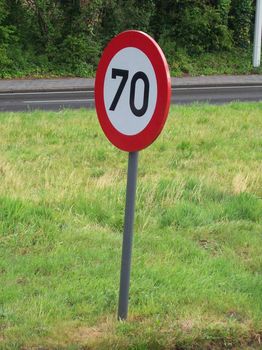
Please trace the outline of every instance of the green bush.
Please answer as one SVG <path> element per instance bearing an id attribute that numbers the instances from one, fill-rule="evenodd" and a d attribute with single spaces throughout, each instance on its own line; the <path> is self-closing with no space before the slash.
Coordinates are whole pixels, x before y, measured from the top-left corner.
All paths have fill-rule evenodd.
<path id="1" fill-rule="evenodd" d="M 120 0 L 114 0 L 105 2 L 101 19 L 102 21 L 100 34 L 103 45 L 105 45 L 112 37 L 125 30 L 132 29 L 141 30 L 153 34 L 151 22 L 152 17 L 155 13 L 155 1 L 151 0 L 132 0 L 128 1 Z"/>
<path id="2" fill-rule="evenodd" d="M 70 34 L 63 42 L 60 48 L 61 52 L 60 53 L 61 60 L 63 64 L 68 65 L 74 68 L 80 63 L 83 62 L 89 64 L 93 66 L 97 65 L 99 57 L 101 50 L 100 45 L 91 39 L 82 35 L 75 36 Z"/>
<path id="3" fill-rule="evenodd" d="M 179 75 L 185 73 L 191 74 L 194 70 L 192 61 L 202 59 L 206 55 L 230 53 L 240 48 L 247 49 L 251 53 L 251 35 L 253 26 L 254 4 L 253 0 L 149 0 L 105 0 L 82 1 L 78 0 L 18 0 L 14 1 L 0 0 L 0 77 L 36 74 L 55 74 L 89 76 L 93 75 L 103 48 L 109 40 L 120 32 L 129 29 L 135 29 L 145 31 L 154 37 L 160 44 L 167 56 L 172 72 Z M 203 67 L 205 73 L 213 70 Z M 238 61 L 237 65 L 245 66 Z"/>
<path id="4" fill-rule="evenodd" d="M 235 45 L 240 47 L 245 48 L 249 47 L 250 43 L 251 26 L 252 22 L 253 10 L 254 6 L 252 0 L 231 0 L 231 18 L 230 25 L 233 31 L 233 34 Z"/>
<path id="5" fill-rule="evenodd" d="M 167 18 L 167 24 L 162 23 L 162 28 L 158 34 L 160 38 L 164 35 L 170 39 L 179 47 L 184 49 L 190 54 L 199 54 L 208 51 L 215 51 L 229 49 L 232 47 L 232 41 L 231 32 L 225 23 L 222 14 L 225 11 L 219 12 L 215 6 L 205 5 L 205 2 L 200 2 L 196 1 L 193 6 L 189 1 L 182 4 L 178 1 L 168 6 L 164 5 L 157 9 L 162 16 Z"/>

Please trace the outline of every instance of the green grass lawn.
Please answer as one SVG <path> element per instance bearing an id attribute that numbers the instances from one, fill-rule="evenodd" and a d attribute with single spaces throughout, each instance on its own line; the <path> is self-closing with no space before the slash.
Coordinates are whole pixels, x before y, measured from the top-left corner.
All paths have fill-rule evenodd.
<path id="1" fill-rule="evenodd" d="M 172 108 L 165 129 L 153 145 L 140 153 L 134 242 L 128 322 L 116 322 L 126 180 L 127 154 L 116 149 L 107 141 L 100 128 L 94 111 L 75 111 L 19 113 L 0 113 L 0 349 L 153 349 L 261 349 L 262 335 L 262 103 L 245 104 L 235 103 L 225 106 L 196 105 Z"/>

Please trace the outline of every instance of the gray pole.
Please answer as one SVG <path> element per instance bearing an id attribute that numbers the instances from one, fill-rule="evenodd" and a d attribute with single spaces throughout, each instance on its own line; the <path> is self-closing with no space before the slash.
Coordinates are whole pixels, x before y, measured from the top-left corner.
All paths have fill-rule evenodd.
<path id="1" fill-rule="evenodd" d="M 124 229 L 122 251 L 121 273 L 120 278 L 119 300 L 118 311 L 118 320 L 124 320 L 127 318 L 128 310 L 129 288 L 130 280 L 131 262 L 132 248 L 133 234 L 134 218 L 135 204 L 136 186 L 137 178 L 138 156 L 138 152 L 129 152 L 128 165 L 127 184 L 126 193 L 126 199 L 125 216 Z"/>
<path id="2" fill-rule="evenodd" d="M 255 27 L 254 39 L 253 58 L 253 65 L 254 67 L 258 67 L 260 66 L 261 50 L 261 46 L 262 26 L 262 0 L 257 0 L 256 3 L 256 8 Z"/>

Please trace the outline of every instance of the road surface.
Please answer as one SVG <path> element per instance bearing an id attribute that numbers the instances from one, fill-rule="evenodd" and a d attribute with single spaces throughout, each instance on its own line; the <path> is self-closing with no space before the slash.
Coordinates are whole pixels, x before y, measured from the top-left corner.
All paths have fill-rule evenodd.
<path id="1" fill-rule="evenodd" d="M 13 92 L 0 92 L 0 111 L 24 111 L 37 109 L 46 110 L 58 110 L 64 108 L 94 108 L 94 92 L 91 88 L 87 90 L 71 91 L 63 91 Z M 187 104 L 199 102 L 205 102 L 213 104 L 222 104 L 234 101 L 258 101 L 262 100 L 262 85 L 248 85 L 239 84 L 241 85 L 227 86 L 192 86 L 172 87 L 172 95 L 171 102 L 174 104 Z"/>

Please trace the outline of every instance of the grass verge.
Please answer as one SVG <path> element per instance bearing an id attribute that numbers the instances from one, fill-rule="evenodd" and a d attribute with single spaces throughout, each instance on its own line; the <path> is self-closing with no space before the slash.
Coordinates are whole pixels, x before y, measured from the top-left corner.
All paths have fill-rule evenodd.
<path id="1" fill-rule="evenodd" d="M 0 349 L 201 349 L 260 348 L 262 333 L 262 251 L 262 104 L 233 103 L 225 106 L 194 105 L 186 107 L 173 107 L 163 133 L 155 143 L 140 154 L 129 317 L 129 322 L 116 322 L 119 277 L 126 176 L 127 155 L 111 146 L 102 134 L 94 111 L 75 111 L 19 113 L 0 113 Z"/>

